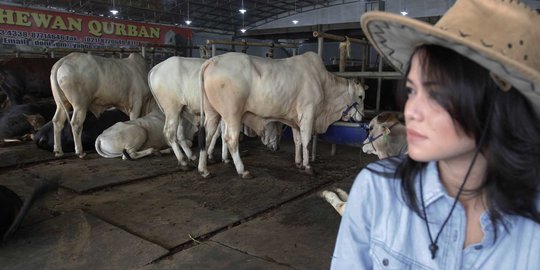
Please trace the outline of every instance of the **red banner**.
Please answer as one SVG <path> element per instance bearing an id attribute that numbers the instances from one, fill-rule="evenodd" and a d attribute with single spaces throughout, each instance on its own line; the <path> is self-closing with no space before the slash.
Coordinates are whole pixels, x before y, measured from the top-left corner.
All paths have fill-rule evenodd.
<path id="1" fill-rule="evenodd" d="M 187 45 L 187 41 L 192 38 L 192 30 L 179 27 L 129 21 L 103 17 L 86 16 L 77 14 L 27 8 L 5 5 L 0 5 L 0 44 L 11 45 L 23 45 L 54 48 L 71 48 L 75 49 L 86 48 L 123 48 L 138 47 L 146 43 L 168 44 L 180 46 Z"/>

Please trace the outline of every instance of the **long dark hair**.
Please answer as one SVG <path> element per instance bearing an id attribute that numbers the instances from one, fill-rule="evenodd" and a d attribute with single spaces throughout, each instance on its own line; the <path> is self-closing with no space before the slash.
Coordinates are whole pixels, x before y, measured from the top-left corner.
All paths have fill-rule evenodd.
<path id="1" fill-rule="evenodd" d="M 413 55 L 419 55 L 423 79 L 427 81 L 435 81 L 439 83 L 427 91 L 442 107 L 446 109 L 456 124 L 462 127 L 464 132 L 475 139 L 478 146 L 482 133 L 486 136 L 480 150 L 487 160 L 487 171 L 485 180 L 478 189 L 465 191 L 485 194 L 488 213 L 492 222 L 497 223 L 501 220 L 503 214 L 518 215 L 540 223 L 540 213 L 537 204 L 540 187 L 540 119 L 534 112 L 532 105 L 518 90 L 513 88 L 506 92 L 500 89 L 491 77 L 488 70 L 452 50 L 437 45 L 423 45 L 418 47 Z M 426 162 L 418 162 L 408 157 L 400 160 L 394 176 L 401 181 L 401 189 L 406 204 L 420 216 L 423 216 L 414 186 L 416 176 L 427 166 Z M 401 106 L 406 101 L 406 92 L 403 86 L 398 95 Z M 409 66 L 406 75 L 411 71 Z"/>

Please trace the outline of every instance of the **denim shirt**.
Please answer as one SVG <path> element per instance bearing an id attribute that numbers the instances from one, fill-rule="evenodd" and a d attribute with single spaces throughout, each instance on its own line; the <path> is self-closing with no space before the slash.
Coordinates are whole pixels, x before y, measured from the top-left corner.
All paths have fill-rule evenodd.
<path id="1" fill-rule="evenodd" d="M 429 249 L 430 241 L 424 220 L 406 205 L 402 196 L 400 180 L 386 178 L 364 168 L 357 177 L 352 187 L 346 209 L 341 222 L 330 269 L 350 270 L 355 269 L 489 269 L 517 270 L 540 269 L 540 225 L 529 219 L 523 217 L 506 215 L 502 218 L 507 227 L 506 231 L 501 222 L 497 223 L 497 237 L 496 241 L 492 224 L 487 213 L 482 213 L 480 221 L 484 236 L 481 241 L 463 248 L 466 234 L 466 215 L 463 206 L 458 202 L 448 222 L 442 231 L 437 243 L 439 248 L 435 259 L 432 259 Z M 454 201 L 447 193 L 440 181 L 436 162 L 430 162 L 423 171 L 424 195 L 425 205 L 432 237 L 435 238 L 448 214 Z M 373 171 L 387 171 L 392 170 L 389 160 L 384 160 L 368 165 Z M 417 176 L 415 187 L 419 195 L 419 180 Z"/>

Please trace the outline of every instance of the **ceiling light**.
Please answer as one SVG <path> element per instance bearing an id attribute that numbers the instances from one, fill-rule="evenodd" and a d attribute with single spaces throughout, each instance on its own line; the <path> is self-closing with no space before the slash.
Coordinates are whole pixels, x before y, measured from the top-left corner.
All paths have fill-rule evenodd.
<path id="1" fill-rule="evenodd" d="M 185 21 L 186 25 L 189 25 L 193 22 L 190 19 L 189 4 L 189 0 L 187 2 L 187 19 Z"/>
<path id="2" fill-rule="evenodd" d="M 247 29 L 243 28 L 239 30 L 243 33 L 247 32 L 246 31 L 246 30 Z"/>
<path id="3" fill-rule="evenodd" d="M 405 16 L 409 13 L 406 11 L 401 11 L 400 13 L 404 16 Z"/>
<path id="4" fill-rule="evenodd" d="M 298 14 L 296 8 L 296 0 L 294 2 L 294 13 L 295 15 Z M 299 21 L 297 19 L 293 19 L 292 22 L 292 23 L 296 25 L 296 23 L 297 25 Z"/>
<path id="5" fill-rule="evenodd" d="M 113 15 L 117 15 L 119 12 L 116 8 L 115 3 L 115 2 L 116 1 L 112 0 L 112 9 L 110 11 Z"/>
<path id="6" fill-rule="evenodd" d="M 244 7 L 244 3 L 243 0 L 242 0 L 241 4 L 241 8 L 239 10 L 240 13 L 243 14 L 247 11 Z"/>

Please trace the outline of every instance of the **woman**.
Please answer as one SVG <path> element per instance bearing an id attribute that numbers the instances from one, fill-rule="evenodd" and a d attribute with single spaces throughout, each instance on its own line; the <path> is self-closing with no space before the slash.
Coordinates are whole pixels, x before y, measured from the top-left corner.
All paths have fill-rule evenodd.
<path id="1" fill-rule="evenodd" d="M 370 165 L 358 175 L 353 186 L 340 227 L 332 262 L 333 269 L 539 269 L 540 261 L 540 54 L 536 47 L 540 42 L 540 15 L 517 1 L 475 0 L 458 0 L 434 27 L 406 17 L 379 12 L 367 13 L 362 18 L 363 30 L 374 46 L 394 67 L 405 72 L 407 95 L 404 111 L 407 129 L 408 156 L 387 159 Z"/>

